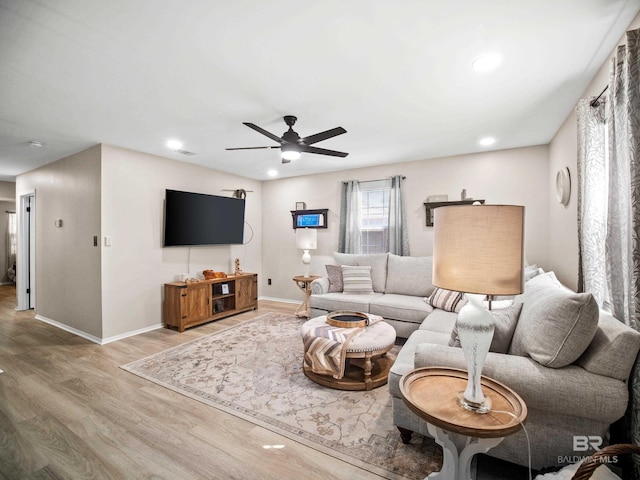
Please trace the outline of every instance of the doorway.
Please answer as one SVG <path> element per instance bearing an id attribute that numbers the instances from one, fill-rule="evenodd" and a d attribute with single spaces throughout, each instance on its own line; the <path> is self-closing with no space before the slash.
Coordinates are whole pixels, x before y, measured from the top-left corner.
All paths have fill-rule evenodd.
<path id="1" fill-rule="evenodd" d="M 35 190 L 21 195 L 19 200 L 18 235 L 17 278 L 16 286 L 18 303 L 17 310 L 26 310 L 35 308 L 35 220 L 36 211 Z"/>

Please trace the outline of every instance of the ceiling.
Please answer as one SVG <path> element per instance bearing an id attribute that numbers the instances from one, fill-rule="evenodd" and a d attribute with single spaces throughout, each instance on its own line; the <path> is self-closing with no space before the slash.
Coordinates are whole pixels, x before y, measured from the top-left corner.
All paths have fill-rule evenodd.
<path id="1" fill-rule="evenodd" d="M 102 142 L 263 180 L 273 168 L 279 178 L 351 168 L 548 143 L 640 9 L 639 0 L 400 0 L 269 0 L 188 0 L 0 0 L 0 180 L 13 181 L 16 175 Z M 306 153 L 297 161 L 282 166 L 278 149 L 226 151 L 226 147 L 277 145 L 271 140 L 241 123 L 249 121 L 279 136 L 287 129 L 281 117 L 290 113 L 299 117 L 294 129 L 303 137 L 342 125 L 348 133 L 317 143 L 317 147 L 350 152 L 346 159 Z M 486 51 L 499 52 L 504 60 L 496 70 L 482 74 L 471 70 L 472 60 Z M 167 139 L 180 139 L 189 156 L 172 151 L 165 146 Z M 478 146 L 479 138 L 492 135 L 497 142 L 489 147 Z M 29 146 L 30 139 L 45 143 L 41 148 Z"/>

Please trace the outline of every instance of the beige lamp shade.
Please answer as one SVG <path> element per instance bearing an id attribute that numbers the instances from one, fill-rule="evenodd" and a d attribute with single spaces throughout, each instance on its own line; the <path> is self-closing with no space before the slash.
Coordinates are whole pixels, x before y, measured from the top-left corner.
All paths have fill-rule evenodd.
<path id="1" fill-rule="evenodd" d="M 438 287 L 461 292 L 489 295 L 513 295 L 522 293 L 524 214 L 524 206 L 508 205 L 460 205 L 438 207 L 434 211 L 433 284 Z"/>
<path id="2" fill-rule="evenodd" d="M 305 250 L 315 250 L 317 247 L 317 230 L 309 228 L 297 228 L 296 231 L 296 245 L 298 249 Z"/>

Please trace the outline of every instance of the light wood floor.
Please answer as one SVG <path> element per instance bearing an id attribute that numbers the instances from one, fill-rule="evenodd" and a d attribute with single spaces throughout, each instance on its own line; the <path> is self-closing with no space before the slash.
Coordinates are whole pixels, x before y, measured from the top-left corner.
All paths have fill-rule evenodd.
<path id="1" fill-rule="evenodd" d="M 0 375 L 0 479 L 173 479 L 375 479 L 380 477 L 320 453 L 255 425 L 154 384 L 122 370 L 119 366 L 270 311 L 293 312 L 297 305 L 262 301 L 257 311 L 241 314 L 179 333 L 168 329 L 162 329 L 101 346 L 36 320 L 32 311 L 15 312 L 15 288 L 2 286 L 0 290 L 0 369 L 5 370 Z M 284 444 L 285 449 L 266 449 L 262 446 Z"/>

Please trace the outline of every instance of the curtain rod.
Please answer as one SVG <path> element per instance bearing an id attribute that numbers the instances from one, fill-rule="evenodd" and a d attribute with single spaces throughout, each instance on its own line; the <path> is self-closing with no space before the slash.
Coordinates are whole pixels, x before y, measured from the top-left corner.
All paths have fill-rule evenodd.
<path id="1" fill-rule="evenodd" d="M 13 211 L 8 211 L 8 210 L 4 212 L 11 214 L 15 214 L 17 212 Z"/>
<path id="2" fill-rule="evenodd" d="M 380 181 L 387 180 L 385 177 L 384 179 L 372 180 L 364 181 L 360 181 L 360 183 L 376 182 Z M 405 180 L 406 178 L 406 176 L 402 176 L 402 179 Z M 348 183 L 347 181 L 343 181 L 342 183 Z M 390 177 L 388 179 L 392 178 L 394 177 Z"/>
<path id="3" fill-rule="evenodd" d="M 598 105 L 598 101 L 607 90 L 609 85 L 606 85 L 602 91 L 590 104 L 591 107 L 594 107 Z"/>

